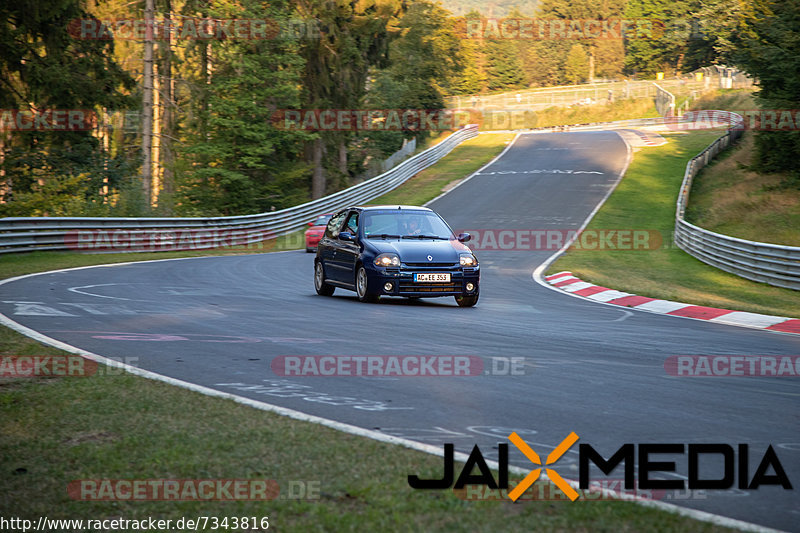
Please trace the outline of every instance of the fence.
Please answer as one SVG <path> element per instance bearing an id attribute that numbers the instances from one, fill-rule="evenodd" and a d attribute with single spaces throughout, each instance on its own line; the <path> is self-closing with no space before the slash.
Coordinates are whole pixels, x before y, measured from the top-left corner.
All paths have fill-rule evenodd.
<path id="1" fill-rule="evenodd" d="M 448 108 L 485 110 L 498 109 L 521 109 L 537 111 L 551 107 L 559 107 L 600 103 L 619 99 L 638 98 L 654 98 L 657 90 L 652 81 L 625 81 L 603 82 L 590 84 L 521 90 L 491 95 L 454 96 L 445 100 Z M 705 80 L 668 79 L 659 82 L 663 87 L 667 87 L 679 93 L 704 90 L 714 86 Z"/>
<path id="2" fill-rule="evenodd" d="M 655 105 L 658 112 L 661 116 L 675 116 L 675 96 L 670 92 L 664 89 L 659 85 L 654 83 L 656 90 Z"/>
<path id="3" fill-rule="evenodd" d="M 403 162 L 389 171 L 364 182 L 328 196 L 297 206 L 273 212 L 241 216 L 196 218 L 17 217 L 0 219 L 0 253 L 74 249 L 81 244 L 81 231 L 86 233 L 102 231 L 113 241 L 115 234 L 120 246 L 113 251 L 135 251 L 133 233 L 137 245 L 148 243 L 148 250 L 154 251 L 175 249 L 176 239 L 185 238 L 191 249 L 204 249 L 225 246 L 234 237 L 239 244 L 250 244 L 289 233 L 300 229 L 318 214 L 335 211 L 348 205 L 366 203 L 397 187 L 422 170 L 434 164 L 462 142 L 478 135 L 477 125 L 468 125 L 455 132 L 436 145 Z"/>
<path id="4" fill-rule="evenodd" d="M 487 95 L 452 96 L 445 100 L 449 108 L 485 110 L 500 109 L 522 109 L 536 111 L 551 107 L 580 105 L 606 102 L 611 100 L 633 98 L 656 98 L 658 90 L 652 81 L 638 80 L 623 80 L 621 81 L 605 81 L 593 83 L 567 86 L 534 88 Z M 684 76 L 659 80 L 659 86 L 675 95 L 687 95 L 693 92 L 698 93 L 719 88 L 743 88 L 752 87 L 754 81 L 736 69 L 722 66 L 713 66 L 699 69 Z"/>
<path id="5" fill-rule="evenodd" d="M 709 231 L 686 221 L 684 216 L 693 179 L 716 155 L 741 137 L 743 117 L 729 112 L 731 126 L 726 133 L 697 156 L 688 162 L 676 207 L 675 243 L 683 250 L 701 261 L 725 271 L 747 279 L 794 290 L 800 290 L 800 247 L 795 247 L 745 240 Z"/>

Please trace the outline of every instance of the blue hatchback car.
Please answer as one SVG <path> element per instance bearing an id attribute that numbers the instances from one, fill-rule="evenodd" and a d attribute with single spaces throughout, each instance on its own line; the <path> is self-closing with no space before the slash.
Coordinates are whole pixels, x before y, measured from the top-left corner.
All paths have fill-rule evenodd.
<path id="1" fill-rule="evenodd" d="M 466 233 L 455 236 L 448 224 L 435 212 L 428 208 L 413 206 L 370 206 L 345 208 L 332 216 L 318 245 L 314 265 L 314 282 L 317 293 L 329 297 L 337 287 L 355 291 L 362 302 L 375 302 L 382 296 L 399 296 L 411 298 L 453 296 L 460 307 L 471 307 L 477 303 L 479 295 L 480 269 L 477 258 L 465 244 L 471 237 Z"/>

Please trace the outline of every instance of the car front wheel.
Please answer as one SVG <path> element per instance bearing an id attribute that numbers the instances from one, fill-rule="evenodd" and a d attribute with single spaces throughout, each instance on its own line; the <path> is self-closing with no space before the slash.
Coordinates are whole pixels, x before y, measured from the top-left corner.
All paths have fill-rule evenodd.
<path id="1" fill-rule="evenodd" d="M 316 291 L 319 295 L 326 296 L 331 296 L 336 288 L 326 282 L 324 272 L 323 266 L 321 262 L 316 262 L 315 266 L 314 283 Z"/>
<path id="2" fill-rule="evenodd" d="M 479 297 L 479 293 L 472 295 L 459 295 L 454 297 L 459 307 L 471 307 L 475 305 L 478 301 Z"/>
<path id="3" fill-rule="evenodd" d="M 356 290 L 359 300 L 363 302 L 375 302 L 379 300 L 379 295 L 370 292 L 369 290 L 367 273 L 364 267 L 360 266 L 357 271 L 355 283 L 356 285 Z"/>

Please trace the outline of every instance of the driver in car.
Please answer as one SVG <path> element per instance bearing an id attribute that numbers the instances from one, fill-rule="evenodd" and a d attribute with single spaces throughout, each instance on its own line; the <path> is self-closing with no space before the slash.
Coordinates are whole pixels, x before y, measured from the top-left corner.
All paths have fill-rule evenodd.
<path id="1" fill-rule="evenodd" d="M 418 217 L 412 217 L 408 223 L 407 229 L 408 235 L 422 235 L 422 230 L 420 221 Z"/>

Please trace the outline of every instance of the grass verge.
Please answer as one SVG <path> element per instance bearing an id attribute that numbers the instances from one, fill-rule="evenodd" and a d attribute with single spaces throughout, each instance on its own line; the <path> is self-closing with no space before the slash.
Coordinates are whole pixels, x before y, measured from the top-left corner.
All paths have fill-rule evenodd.
<path id="1" fill-rule="evenodd" d="M 719 136 L 719 132 L 699 131 L 686 134 L 667 134 L 668 143 L 662 146 L 645 148 L 635 154 L 623 180 L 589 224 L 587 230 L 633 229 L 658 231 L 664 243 L 655 250 L 581 250 L 572 248 L 549 268 L 548 273 L 569 270 L 584 280 L 603 286 L 646 296 L 721 308 L 793 317 L 798 317 L 797 292 L 746 280 L 704 264 L 671 244 L 674 224 L 675 205 L 687 161 L 693 157 Z"/>
<path id="2" fill-rule="evenodd" d="M 688 221 L 712 231 L 750 240 L 795 246 L 800 246 L 800 189 L 793 189 L 780 186 L 788 176 L 778 173 L 764 174 L 753 171 L 751 165 L 753 155 L 755 134 L 751 131 L 745 131 L 739 143 L 705 168 L 693 181 L 686 216 Z"/>
<path id="3" fill-rule="evenodd" d="M 181 389 L 128 374 L 97 375 L 92 377 L 0 379 L 0 506 L 4 517 L 100 520 L 119 518 L 140 520 L 149 517 L 175 520 L 199 517 L 268 517 L 270 531 L 364 531 L 368 530 L 487 531 L 529 531 L 532 525 L 546 531 L 728 531 L 719 527 L 626 502 L 468 502 L 457 498 L 451 491 L 412 490 L 405 481 L 409 473 L 432 479 L 441 475 L 441 459 L 401 447 L 388 445 Z M 276 479 L 285 497 L 265 502 L 229 501 L 86 501 L 71 499 L 66 491 L 70 481 L 98 479 Z M 57 350 L 40 345 L 5 328 L 1 333 L 3 354 L 59 354 Z M 303 498 L 290 499 L 287 488 Z"/>

